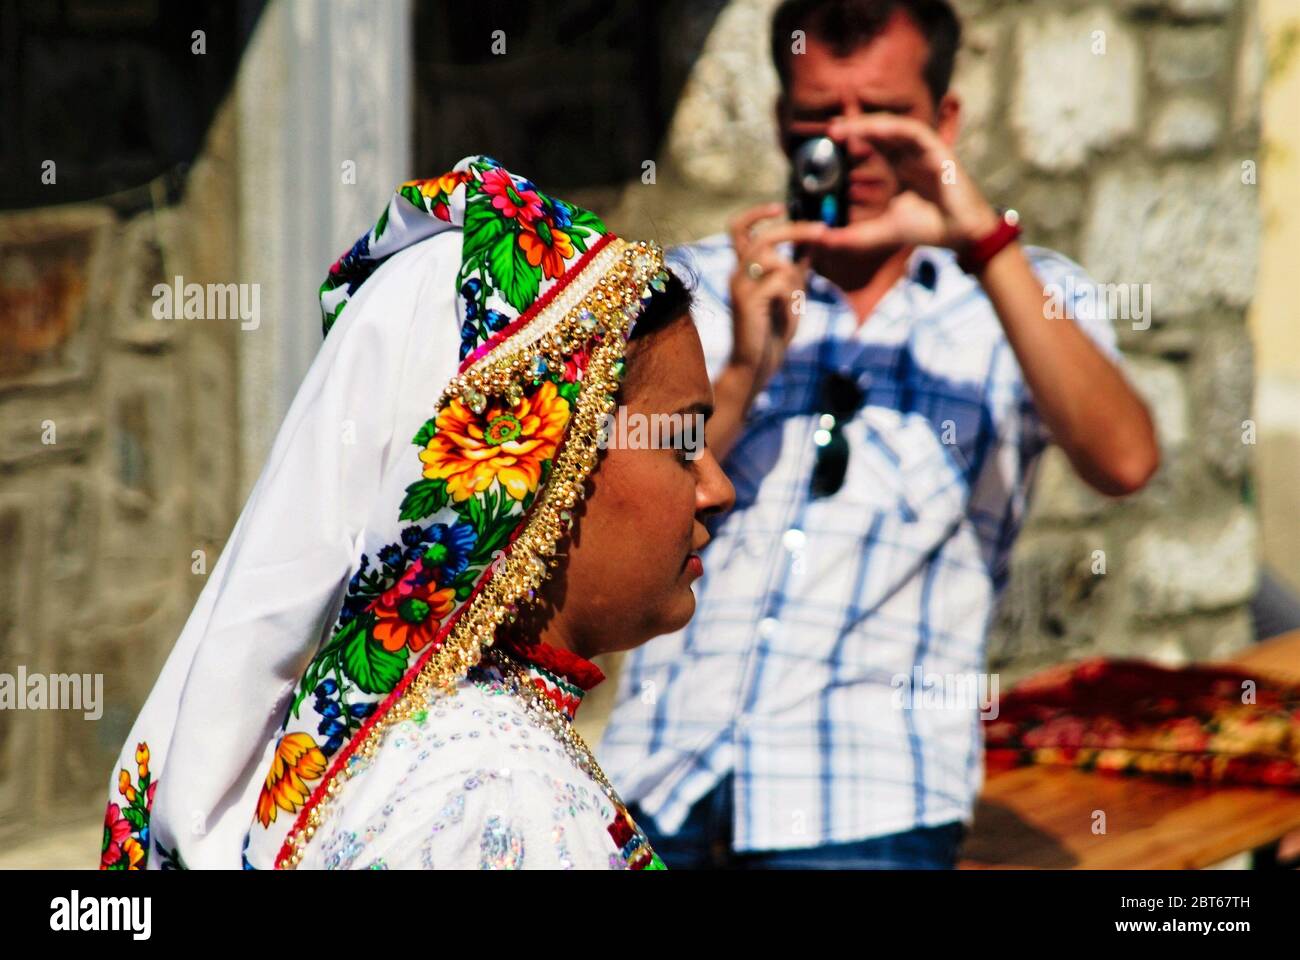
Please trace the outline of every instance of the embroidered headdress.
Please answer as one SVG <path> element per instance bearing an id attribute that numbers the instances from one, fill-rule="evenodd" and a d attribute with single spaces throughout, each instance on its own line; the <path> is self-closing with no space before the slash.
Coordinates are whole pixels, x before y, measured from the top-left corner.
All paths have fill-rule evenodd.
<path id="1" fill-rule="evenodd" d="M 374 751 L 388 725 L 421 711 L 432 692 L 455 685 L 536 592 L 557 562 L 552 556 L 597 461 L 601 426 L 621 381 L 625 342 L 645 302 L 669 280 L 658 244 L 621 240 L 594 214 L 543 193 L 487 156 L 466 157 L 444 176 L 401 184 L 375 226 L 332 266 L 320 292 L 325 336 L 348 322 L 348 305 L 362 285 L 393 254 L 447 230 L 463 233 L 454 297 L 460 334 L 458 365 L 423 425 L 409 439 L 408 476 L 391 489 L 393 502 L 376 504 L 333 627 L 311 657 L 291 694 L 267 765 L 258 753 L 260 786 L 246 858 L 290 868 L 300 860 L 323 807 L 347 777 L 349 763 Z M 143 856 L 149 856 L 148 802 L 140 797 L 119 848 L 143 837 Z M 143 714 L 126 752 L 148 750 Z M 141 782 L 151 801 L 159 777 L 156 768 Z M 249 773 L 231 763 L 231 791 Z M 133 796 L 138 782 L 123 769 Z"/>

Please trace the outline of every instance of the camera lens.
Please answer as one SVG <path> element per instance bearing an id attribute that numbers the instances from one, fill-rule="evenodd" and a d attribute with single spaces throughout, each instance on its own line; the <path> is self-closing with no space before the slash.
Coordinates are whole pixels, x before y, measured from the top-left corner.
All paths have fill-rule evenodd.
<path id="1" fill-rule="evenodd" d="M 806 141 L 798 147 L 793 159 L 793 168 L 797 179 L 802 189 L 808 193 L 824 193 L 833 190 L 838 184 L 842 175 L 841 164 L 833 141 L 825 137 L 818 137 Z"/>

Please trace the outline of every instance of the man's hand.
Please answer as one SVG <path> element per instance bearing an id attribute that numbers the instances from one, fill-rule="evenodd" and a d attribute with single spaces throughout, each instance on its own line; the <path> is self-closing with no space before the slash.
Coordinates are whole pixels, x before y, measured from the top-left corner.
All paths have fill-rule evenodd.
<path id="1" fill-rule="evenodd" d="M 932 127 L 914 118 L 885 113 L 835 117 L 828 126 L 827 135 L 840 144 L 850 138 L 865 138 L 885 158 L 898 178 L 900 189 L 880 216 L 827 231 L 817 243 L 827 250 L 859 250 L 865 252 L 905 245 L 945 246 L 959 251 L 996 228 L 999 216 L 958 162 L 954 152 Z"/>
<path id="2" fill-rule="evenodd" d="M 794 311 L 795 293 L 805 289 L 809 270 L 808 256 L 794 262 L 775 249 L 778 244 L 789 241 L 799 244 L 820 238 L 828 229 L 821 223 L 793 222 L 770 225 L 760 231 L 755 228 L 762 221 L 780 215 L 784 209 L 778 202 L 749 209 L 730 222 L 729 231 L 738 263 L 729 283 L 734 335 L 730 364 L 753 371 L 759 390 L 780 366 L 797 326 L 797 316 Z"/>
<path id="3" fill-rule="evenodd" d="M 733 347 L 729 361 L 715 384 L 715 413 L 711 419 L 709 443 L 720 460 L 726 456 L 739 434 L 751 402 L 781 364 L 797 329 L 796 294 L 806 288 L 810 257 L 805 254 L 794 262 L 777 250 L 777 245 L 788 241 L 797 245 L 817 240 L 829 230 L 823 223 L 788 222 L 755 229 L 760 222 L 783 214 L 784 205 L 775 202 L 747 210 L 730 222 L 729 231 L 738 263 L 729 283 L 733 329 Z"/>
<path id="4" fill-rule="evenodd" d="M 1080 476 L 1096 490 L 1112 496 L 1131 494 L 1145 485 L 1160 463 L 1160 455 L 1149 410 L 1123 375 L 1072 320 L 1048 320 L 1049 295 L 1016 242 L 1003 247 L 985 266 L 978 278 L 998 316 L 1042 418 Z M 851 137 L 865 137 L 893 168 L 901 189 L 879 216 L 826 232 L 815 244 L 826 250 L 866 252 L 903 245 L 945 246 L 959 251 L 994 230 L 999 218 L 937 131 L 916 119 L 889 114 L 868 114 L 832 119 L 827 135 L 840 142 Z"/>

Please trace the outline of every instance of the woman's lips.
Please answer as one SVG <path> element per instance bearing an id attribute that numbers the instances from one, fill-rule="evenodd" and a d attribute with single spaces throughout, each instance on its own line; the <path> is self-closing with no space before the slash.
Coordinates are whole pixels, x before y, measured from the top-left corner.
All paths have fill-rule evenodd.
<path id="1" fill-rule="evenodd" d="M 697 578 L 703 574 L 703 566 L 701 556 L 697 553 L 692 552 L 688 557 L 685 564 L 687 572 Z"/>

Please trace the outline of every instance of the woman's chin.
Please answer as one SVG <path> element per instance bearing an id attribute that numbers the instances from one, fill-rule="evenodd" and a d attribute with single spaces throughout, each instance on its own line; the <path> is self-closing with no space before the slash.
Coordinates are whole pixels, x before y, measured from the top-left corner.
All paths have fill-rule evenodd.
<path id="1" fill-rule="evenodd" d="M 690 622 L 695 610 L 696 601 L 693 593 L 688 585 L 684 585 L 664 601 L 656 610 L 656 616 L 648 628 L 649 632 L 638 637 L 623 636 L 619 638 L 620 642 L 618 649 L 623 650 L 633 649 L 660 636 L 672 633 L 682 629 Z"/>
<path id="2" fill-rule="evenodd" d="M 673 596 L 669 609 L 670 616 L 665 618 L 666 624 L 660 633 L 671 633 L 683 629 L 690 621 L 694 614 L 696 606 L 696 599 L 689 583 L 685 583 Z"/>

